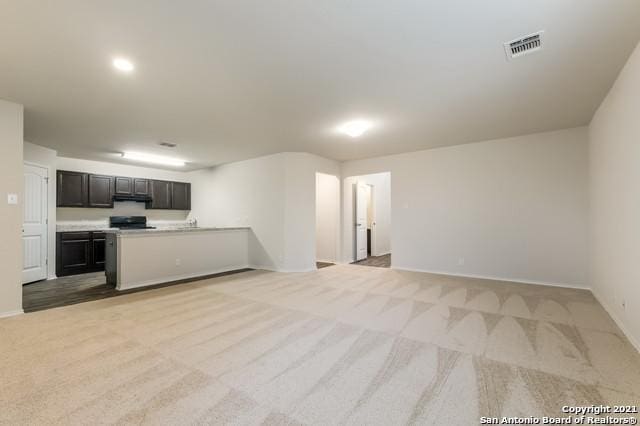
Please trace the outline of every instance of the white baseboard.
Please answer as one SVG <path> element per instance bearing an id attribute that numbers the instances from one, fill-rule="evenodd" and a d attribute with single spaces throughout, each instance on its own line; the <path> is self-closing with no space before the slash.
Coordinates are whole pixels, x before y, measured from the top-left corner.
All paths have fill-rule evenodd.
<path id="1" fill-rule="evenodd" d="M 640 342 L 629 331 L 626 327 L 624 322 L 620 319 L 616 312 L 606 303 L 604 298 L 601 297 L 595 289 L 591 289 L 592 294 L 613 320 L 637 351 L 640 352 Z"/>
<path id="2" fill-rule="evenodd" d="M 550 282 L 533 280 L 501 277 L 470 274 L 464 274 L 447 271 L 440 271 L 420 269 L 407 267 L 397 266 L 392 263 L 391 269 L 415 272 L 420 272 L 441 275 L 466 278 L 485 279 L 489 280 L 511 282 L 525 284 L 538 285 L 567 288 L 585 290 L 590 290 L 589 287 L 563 283 L 554 283 Z"/>
<path id="3" fill-rule="evenodd" d="M 244 265 L 242 266 L 221 268 L 219 269 L 189 274 L 184 274 L 166 277 L 131 283 L 124 286 L 123 288 L 119 282 L 116 288 L 118 290 L 126 290 L 162 284 L 189 279 L 196 279 L 200 277 L 204 277 L 211 275 L 243 269 L 251 267 Z"/>
<path id="4" fill-rule="evenodd" d="M 263 266 L 255 265 L 249 265 L 248 268 L 273 272 L 290 273 L 300 273 L 316 271 L 317 269 L 315 266 L 311 268 L 299 269 L 288 269 Z"/>
<path id="5" fill-rule="evenodd" d="M 20 310 L 11 311 L 0 313 L 0 318 L 6 318 L 18 315 L 20 315 L 24 314 L 24 312 L 21 308 Z"/>
<path id="6" fill-rule="evenodd" d="M 282 272 L 277 269 L 273 267 L 269 266 L 259 265 L 250 265 L 247 267 L 256 270 L 260 270 L 274 272 Z"/>

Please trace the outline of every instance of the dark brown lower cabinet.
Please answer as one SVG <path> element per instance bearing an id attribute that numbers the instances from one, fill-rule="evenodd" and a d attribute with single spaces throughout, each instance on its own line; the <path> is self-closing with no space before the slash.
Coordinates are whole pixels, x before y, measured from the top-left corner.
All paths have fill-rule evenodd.
<path id="1" fill-rule="evenodd" d="M 106 234 L 103 232 L 57 232 L 57 239 L 56 264 L 56 274 L 58 277 L 99 271 L 104 270 L 105 256 L 105 240 Z"/>
<path id="2" fill-rule="evenodd" d="M 93 264 L 97 268 L 101 268 L 98 270 L 104 270 L 105 262 L 105 254 L 106 234 L 102 232 L 93 232 L 91 242 L 91 253 Z"/>

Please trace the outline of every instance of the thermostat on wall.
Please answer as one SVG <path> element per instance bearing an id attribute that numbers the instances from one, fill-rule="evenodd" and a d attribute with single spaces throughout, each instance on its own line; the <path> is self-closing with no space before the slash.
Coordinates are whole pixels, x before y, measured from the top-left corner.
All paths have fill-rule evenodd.
<path id="1" fill-rule="evenodd" d="M 13 193 L 9 193 L 8 195 L 7 193 L 7 203 L 15 205 L 18 204 L 18 195 Z"/>

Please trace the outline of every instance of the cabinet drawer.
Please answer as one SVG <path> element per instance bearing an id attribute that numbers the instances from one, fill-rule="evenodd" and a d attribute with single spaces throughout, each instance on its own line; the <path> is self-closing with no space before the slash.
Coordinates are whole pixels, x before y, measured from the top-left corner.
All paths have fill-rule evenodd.
<path id="1" fill-rule="evenodd" d="M 63 232 L 65 233 L 61 233 L 61 239 L 65 241 L 68 240 L 89 240 L 90 238 L 90 233 L 88 232 Z"/>

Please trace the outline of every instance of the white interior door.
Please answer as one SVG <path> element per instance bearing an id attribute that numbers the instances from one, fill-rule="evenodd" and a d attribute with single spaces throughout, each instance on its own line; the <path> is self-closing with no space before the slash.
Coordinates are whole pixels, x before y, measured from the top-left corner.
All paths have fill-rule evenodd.
<path id="1" fill-rule="evenodd" d="M 24 169 L 24 197 L 23 220 L 23 273 L 22 282 L 26 283 L 46 279 L 47 275 L 47 247 L 48 205 L 47 200 L 48 172 L 46 168 L 25 164 Z"/>
<path id="2" fill-rule="evenodd" d="M 368 211 L 367 207 L 368 199 L 368 189 L 366 184 L 358 182 L 356 185 L 356 195 L 355 200 L 356 204 L 355 209 L 355 242 L 356 240 L 355 255 L 356 261 L 367 258 L 367 229 Z"/>

